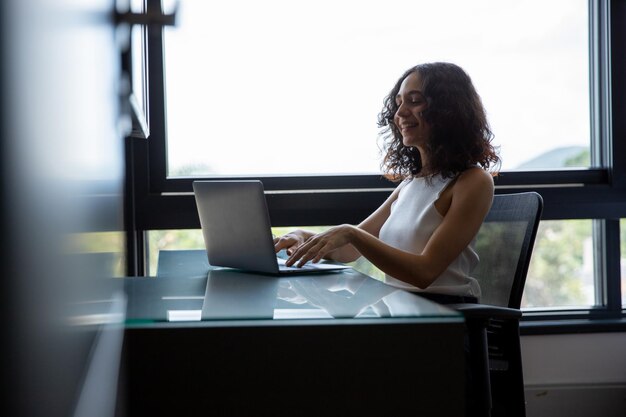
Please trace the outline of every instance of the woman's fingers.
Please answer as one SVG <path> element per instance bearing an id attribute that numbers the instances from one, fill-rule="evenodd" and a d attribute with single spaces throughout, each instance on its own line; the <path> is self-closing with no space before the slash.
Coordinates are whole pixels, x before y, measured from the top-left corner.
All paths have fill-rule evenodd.
<path id="1" fill-rule="evenodd" d="M 290 256 L 286 262 L 286 266 L 291 266 L 298 261 L 301 260 L 302 256 L 308 251 L 311 245 L 312 241 L 310 238 L 308 241 L 296 248 L 292 255 Z"/>
<path id="2" fill-rule="evenodd" d="M 317 252 L 314 248 L 311 248 L 303 254 L 299 261 L 297 265 L 298 267 L 302 267 L 309 261 L 314 258 Z"/>
<path id="3" fill-rule="evenodd" d="M 295 252 L 290 256 L 286 263 L 289 267 L 290 266 L 297 263 L 296 267 L 301 267 L 309 261 L 317 258 L 321 259 L 320 253 L 320 249 L 324 247 L 326 243 L 322 240 L 313 238 L 308 240 L 303 245 L 299 246 Z"/>
<path id="4" fill-rule="evenodd" d="M 330 252 L 347 243 L 345 229 L 340 227 L 335 227 L 317 235 L 311 236 L 302 244 L 298 246 L 294 244 L 292 253 L 287 252 L 290 256 L 286 263 L 289 266 L 297 263 L 297 267 L 302 267 L 306 262 L 311 261 L 315 263 L 319 261 Z"/>
<path id="5" fill-rule="evenodd" d="M 313 258 L 312 262 L 315 263 L 317 263 L 321 261 L 324 257 L 330 251 L 329 246 L 330 245 L 326 244 L 318 251 L 317 255 Z"/>
<path id="6" fill-rule="evenodd" d="M 286 266 L 291 266 L 302 257 L 302 250 L 305 245 L 301 245 L 300 247 L 296 248 L 294 252 L 290 255 L 286 262 Z"/>
<path id="7" fill-rule="evenodd" d="M 283 249 L 287 249 L 289 254 L 289 250 L 293 251 L 292 247 L 293 248 L 297 247 L 299 241 L 297 237 L 290 234 L 289 234 L 274 238 L 275 251 L 278 252 Z"/>

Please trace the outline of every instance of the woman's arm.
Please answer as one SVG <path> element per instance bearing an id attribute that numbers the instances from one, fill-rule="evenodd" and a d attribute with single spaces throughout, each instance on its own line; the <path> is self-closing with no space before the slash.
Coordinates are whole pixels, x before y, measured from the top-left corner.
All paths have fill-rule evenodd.
<path id="1" fill-rule="evenodd" d="M 450 206 L 441 223 L 429 240 L 421 254 L 415 254 L 392 247 L 383 242 L 376 236 L 362 229 L 347 225 L 341 225 L 312 237 L 293 254 L 286 263 L 301 265 L 310 260 L 317 262 L 326 254 L 335 248 L 348 244 L 352 246 L 383 272 L 398 279 L 423 289 L 429 286 L 470 243 L 477 233 L 492 203 L 494 187 L 492 176 L 482 169 L 470 169 L 461 174 L 453 186 Z"/>

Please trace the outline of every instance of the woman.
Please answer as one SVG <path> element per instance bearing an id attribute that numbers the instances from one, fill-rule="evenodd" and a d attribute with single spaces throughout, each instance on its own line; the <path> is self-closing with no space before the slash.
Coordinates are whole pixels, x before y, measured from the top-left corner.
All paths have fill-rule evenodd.
<path id="1" fill-rule="evenodd" d="M 285 248 L 290 256 L 286 265 L 303 266 L 307 261 L 318 262 L 323 258 L 344 262 L 352 262 L 362 255 L 386 274 L 386 283 L 409 290 L 440 295 L 438 301 L 474 301 L 480 297 L 479 284 L 469 275 L 479 260 L 471 244 L 491 206 L 494 192 L 493 177 L 487 170 L 500 162 L 491 141 L 492 137 L 483 106 L 468 75 L 458 66 L 448 63 L 427 63 L 409 69 L 398 81 L 385 101 L 377 123 L 383 130 L 387 150 L 382 166 L 390 179 L 401 182 L 385 202 L 358 226 L 343 224 L 317 234 L 303 230 L 293 231 L 275 240 L 276 252 Z"/>

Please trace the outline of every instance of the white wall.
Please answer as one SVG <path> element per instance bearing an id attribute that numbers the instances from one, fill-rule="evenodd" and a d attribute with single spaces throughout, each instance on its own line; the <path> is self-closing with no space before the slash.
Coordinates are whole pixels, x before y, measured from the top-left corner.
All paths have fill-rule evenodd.
<path id="1" fill-rule="evenodd" d="M 575 417 L 600 416 L 626 416 L 626 333 L 599 333 L 595 334 L 580 334 L 525 336 L 521 338 L 528 417 L 561 416 Z"/>

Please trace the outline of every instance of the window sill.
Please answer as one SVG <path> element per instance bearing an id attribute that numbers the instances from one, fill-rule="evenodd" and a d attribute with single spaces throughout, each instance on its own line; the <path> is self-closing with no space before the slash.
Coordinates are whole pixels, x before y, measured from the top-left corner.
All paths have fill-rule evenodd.
<path id="1" fill-rule="evenodd" d="M 626 316 L 614 318 L 561 318 L 557 319 L 552 317 L 543 319 L 523 320 L 520 324 L 520 332 L 521 336 L 530 335 L 567 334 L 620 332 L 626 332 Z"/>

